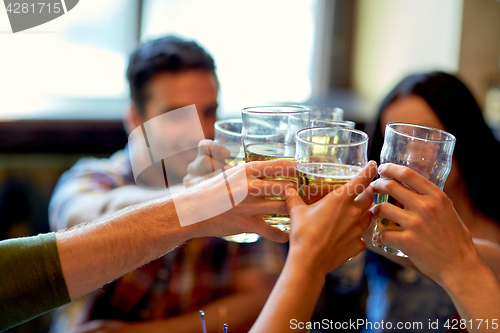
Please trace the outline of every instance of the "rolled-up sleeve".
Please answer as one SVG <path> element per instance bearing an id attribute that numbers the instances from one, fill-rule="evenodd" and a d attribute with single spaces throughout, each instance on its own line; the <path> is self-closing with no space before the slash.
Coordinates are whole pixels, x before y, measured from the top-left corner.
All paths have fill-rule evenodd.
<path id="1" fill-rule="evenodd" d="M 31 237 L 11 239 L 0 242 L 0 331 L 10 328 L 69 302 L 70 299 L 62 271 L 54 232 Z"/>

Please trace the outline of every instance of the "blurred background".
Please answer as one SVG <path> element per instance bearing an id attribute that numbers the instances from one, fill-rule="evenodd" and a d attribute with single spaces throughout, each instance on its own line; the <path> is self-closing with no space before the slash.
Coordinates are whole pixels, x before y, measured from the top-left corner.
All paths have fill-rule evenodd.
<path id="1" fill-rule="evenodd" d="M 12 34 L 6 12 L 0 9 L 0 233 L 2 239 L 47 232 L 47 205 L 57 177 L 82 156 L 107 156 L 126 145 L 127 138 L 122 123 L 122 116 L 129 103 L 125 72 L 129 55 L 140 42 L 168 34 L 195 39 L 214 56 L 221 85 L 219 118 L 238 116 L 242 107 L 275 103 L 302 103 L 324 106 L 337 106 L 345 109 L 345 119 L 355 121 L 361 130 L 370 123 L 383 96 L 404 76 L 417 71 L 438 70 L 457 73 L 474 93 L 490 126 L 499 134 L 500 126 L 500 0 L 257 0 L 249 2 L 226 0 L 93 0 L 79 1 L 75 9 L 53 21 L 23 32 Z M 48 315 L 9 331 L 14 332 L 47 332 Z"/>

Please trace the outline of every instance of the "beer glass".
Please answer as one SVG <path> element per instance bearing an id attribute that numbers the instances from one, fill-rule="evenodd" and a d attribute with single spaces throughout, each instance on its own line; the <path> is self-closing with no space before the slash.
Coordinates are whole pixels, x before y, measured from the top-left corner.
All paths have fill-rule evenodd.
<path id="1" fill-rule="evenodd" d="M 308 127 L 309 123 L 309 109 L 301 106 L 265 106 L 261 107 L 249 107 L 242 110 L 243 129 L 242 134 L 243 144 L 245 152 L 245 162 L 274 160 L 275 159 L 287 159 L 293 161 L 295 156 L 295 146 L 296 134 L 298 130 Z M 284 231 L 289 231 L 290 219 L 288 215 L 268 214 L 264 214 L 264 220 L 270 225 Z M 284 196 L 278 196 L 271 193 L 266 198 L 272 200 L 284 200 Z M 295 181 L 295 178 L 285 177 L 273 177 L 274 180 L 291 180 Z"/>
<path id="2" fill-rule="evenodd" d="M 380 158 L 380 163 L 393 163 L 406 166 L 415 171 L 442 189 L 444 185 L 451 168 L 453 151 L 455 143 L 455 137 L 449 133 L 441 130 L 418 125 L 402 123 L 388 123 L 385 129 L 385 136 Z M 377 248 L 385 252 L 402 257 L 407 257 L 403 252 L 393 246 L 381 244 L 380 239 L 381 233 L 388 230 L 401 230 L 400 226 L 396 223 L 387 219 L 377 219 L 372 238 L 372 244 Z M 392 197 L 387 194 L 377 194 L 377 203 L 389 202 L 399 207 L 405 208 Z"/>
<path id="3" fill-rule="evenodd" d="M 215 123 L 215 136 L 214 141 L 220 144 L 229 150 L 230 154 L 229 158 L 224 159 L 225 163 L 234 167 L 244 163 L 244 152 L 241 139 L 242 124 L 242 120 L 237 118 L 233 118 L 235 119 L 220 120 Z M 260 236 L 254 233 L 242 233 L 240 234 L 223 237 L 224 240 L 240 243 L 251 243 L 257 241 Z"/>
<path id="4" fill-rule="evenodd" d="M 330 192 L 343 185 L 360 172 L 367 162 L 367 156 L 368 134 L 354 129 L 334 127 L 316 127 L 300 130 L 296 136 L 296 152 L 295 156 L 297 176 L 297 191 L 306 204 L 312 204 L 321 199 Z"/>

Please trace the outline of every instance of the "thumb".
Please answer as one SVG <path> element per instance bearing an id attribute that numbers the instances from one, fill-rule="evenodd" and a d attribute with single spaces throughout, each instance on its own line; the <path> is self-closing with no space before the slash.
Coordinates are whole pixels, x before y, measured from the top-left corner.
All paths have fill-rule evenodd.
<path id="1" fill-rule="evenodd" d="M 290 212 L 293 207 L 306 205 L 302 199 L 298 194 L 295 188 L 287 188 L 285 192 L 285 201 L 288 212 Z"/>

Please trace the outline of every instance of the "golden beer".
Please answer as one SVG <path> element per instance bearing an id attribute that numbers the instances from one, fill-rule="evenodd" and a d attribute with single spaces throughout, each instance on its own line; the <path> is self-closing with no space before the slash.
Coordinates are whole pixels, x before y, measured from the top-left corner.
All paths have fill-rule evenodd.
<path id="1" fill-rule="evenodd" d="M 380 219 L 377 219 L 374 229 L 372 239 L 372 243 L 375 247 L 384 251 L 390 253 L 400 256 L 404 255 L 401 251 L 394 247 L 389 245 L 382 244 L 380 241 L 380 237 L 383 231 L 400 231 L 401 229 L 400 225 L 393 221 L 383 218 Z M 377 194 L 377 204 L 388 202 L 400 208 L 404 208 L 404 206 L 391 196 L 387 194 Z"/>
<path id="2" fill-rule="evenodd" d="M 251 144 L 245 147 L 245 162 L 261 161 L 265 161 L 279 159 L 286 159 L 292 161 L 294 160 L 295 152 L 295 146 L 282 144 L 262 144 Z M 264 220 L 270 225 L 284 231 L 290 231 L 290 220 L 289 215 L 271 214 L 264 214 Z M 292 177 L 287 177 L 281 176 L 279 177 L 275 177 L 263 178 L 270 180 L 283 180 L 296 181 L 296 179 Z M 284 196 L 267 196 L 266 199 L 273 200 L 284 200 Z"/>
<path id="3" fill-rule="evenodd" d="M 345 184 L 362 170 L 362 167 L 357 166 L 327 163 L 304 163 L 296 165 L 297 179 L 298 193 L 307 205 L 312 204 L 316 202 L 332 191 Z"/>
<path id="4" fill-rule="evenodd" d="M 230 154 L 229 158 L 223 159 L 224 163 L 234 167 L 239 165 L 245 163 L 244 159 L 244 155 L 240 145 L 236 144 L 223 144 L 224 147 L 229 150 Z"/>

